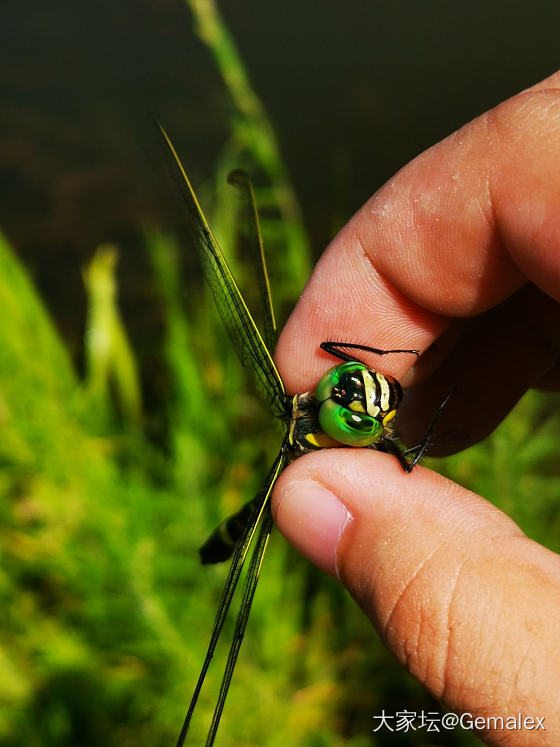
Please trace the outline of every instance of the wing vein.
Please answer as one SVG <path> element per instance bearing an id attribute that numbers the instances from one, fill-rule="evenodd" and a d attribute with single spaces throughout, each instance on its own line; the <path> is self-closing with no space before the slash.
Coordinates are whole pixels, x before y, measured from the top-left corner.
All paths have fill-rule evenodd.
<path id="1" fill-rule="evenodd" d="M 264 513 L 265 521 L 270 514 L 268 506 L 271 492 L 280 473 L 286 464 L 287 457 L 283 448 L 277 456 L 273 465 L 261 490 L 254 499 L 254 507 L 245 529 L 236 546 L 214 622 L 211 637 L 204 662 L 178 739 L 176 747 L 183 747 L 198 699 L 201 690 L 217 644 L 240 577 L 249 549 L 253 541 L 257 527 Z M 247 612 L 247 617 L 250 609 L 250 603 Z"/>

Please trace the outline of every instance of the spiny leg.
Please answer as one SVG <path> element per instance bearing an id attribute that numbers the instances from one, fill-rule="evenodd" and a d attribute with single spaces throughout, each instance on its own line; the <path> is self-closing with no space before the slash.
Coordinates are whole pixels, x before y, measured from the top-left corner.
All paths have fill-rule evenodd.
<path id="1" fill-rule="evenodd" d="M 410 473 L 429 447 L 438 421 L 441 414 L 455 391 L 454 387 L 446 396 L 436 410 L 431 420 L 425 436 L 419 445 L 405 450 L 401 449 L 395 442 L 387 438 L 381 442 L 382 450 L 395 456 L 398 460 L 405 472 Z M 406 455 L 414 453 L 413 459 L 409 462 Z"/>
<path id="2" fill-rule="evenodd" d="M 350 349 L 363 351 L 381 355 L 396 353 L 412 354 L 418 357 L 420 351 L 408 349 L 404 349 L 384 350 L 354 343 L 346 343 L 330 341 L 320 343 L 321 349 L 343 361 L 354 361 L 363 362 L 350 355 L 342 351 L 342 349 Z"/>

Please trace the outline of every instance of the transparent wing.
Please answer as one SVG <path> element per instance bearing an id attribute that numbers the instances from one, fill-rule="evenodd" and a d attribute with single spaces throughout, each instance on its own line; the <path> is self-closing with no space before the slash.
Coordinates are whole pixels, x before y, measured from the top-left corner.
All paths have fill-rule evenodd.
<path id="1" fill-rule="evenodd" d="M 222 252 L 213 235 L 177 153 L 165 129 L 158 125 L 172 156 L 181 178 L 181 185 L 197 241 L 206 278 L 214 297 L 216 305 L 242 364 L 250 371 L 273 412 L 279 416 L 284 415 L 285 390 L 284 385 L 266 344 L 246 304 Z"/>
<path id="2" fill-rule="evenodd" d="M 258 581 L 264 555 L 273 525 L 273 519 L 268 502 L 264 510 L 262 520 L 251 559 L 243 594 L 241 605 L 235 627 L 233 639 L 230 649 L 217 703 L 205 747 L 212 747 L 218 728 L 240 649 L 243 639 Z"/>
<path id="3" fill-rule="evenodd" d="M 242 238 L 248 249 L 248 255 L 257 263 L 256 276 L 262 310 L 261 316 L 263 321 L 261 329 L 267 349 L 272 350 L 276 342 L 277 330 L 268 274 L 257 207 L 252 183 L 248 175 L 240 169 L 236 169 L 228 175 L 228 182 L 238 188 L 242 197 L 245 216 L 244 227 Z"/>
<path id="4" fill-rule="evenodd" d="M 211 637 L 207 652 L 177 743 L 177 747 L 183 746 L 205 677 L 212 659 L 247 556 L 259 524 L 261 525 L 246 581 L 243 597 L 225 672 L 208 739 L 207 746 L 212 744 L 216 733 L 246 625 L 258 579 L 259 572 L 272 524 L 269 501 L 272 490 L 280 474 L 287 462 L 287 456 L 282 449 L 276 459 L 261 490 L 254 500 L 253 510 L 244 532 L 237 544 L 213 626 Z"/>

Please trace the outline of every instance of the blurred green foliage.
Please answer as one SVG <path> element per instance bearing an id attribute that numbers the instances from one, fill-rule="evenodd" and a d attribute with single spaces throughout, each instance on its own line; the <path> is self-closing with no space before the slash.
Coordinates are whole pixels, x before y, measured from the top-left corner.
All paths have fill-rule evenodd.
<path id="1" fill-rule="evenodd" d="M 250 391 L 218 319 L 201 289 L 190 286 L 187 302 L 181 282 L 181 251 L 171 237 L 153 229 L 144 238 L 166 325 L 161 365 L 167 371 L 166 408 L 158 441 L 147 437 L 139 367 L 117 307 L 117 249 L 102 246 L 84 273 L 89 306 L 85 347 L 86 374 L 80 379 L 44 306 L 4 238 L 0 240 L 0 442 L 0 743 L 1 747 L 169 745 L 175 742 L 206 648 L 226 568 L 199 566 L 197 547 L 220 520 L 254 494 L 279 443 L 278 433 Z M 393 661 L 379 644 L 369 624 L 337 584 L 304 562 L 273 534 L 217 742 L 221 745 L 456 745 L 479 744 L 469 733 L 371 735 L 380 710 L 437 711 L 437 705 Z M 233 98 L 232 137 L 219 160 L 217 179 L 237 165 L 262 173 L 270 186 L 256 194 L 264 210 L 263 235 L 269 252 L 275 304 L 286 309 L 298 294 L 308 272 L 309 254 L 297 207 L 270 125 L 249 85 L 234 46 L 209 0 L 190 0 L 200 34 L 212 50 Z M 558 399 L 530 393 L 487 442 L 438 464 L 446 474 L 501 505 L 534 538 L 560 550 L 558 457 L 560 426 Z M 202 743 L 219 686 L 231 625 L 215 660 L 193 724 L 191 743 Z M 245 274 L 227 239 L 235 234 L 235 216 L 227 189 L 215 204 L 213 224 L 239 275 Z"/>
<path id="2" fill-rule="evenodd" d="M 143 434 L 136 365 L 116 304 L 116 251 L 102 246 L 85 273 L 89 301 L 86 379 L 79 380 L 47 313 L 4 238 L 0 243 L 0 307 L 5 324 L 0 325 L 0 528 L 2 614 L 0 629 L 0 745 L 153 745 L 174 743 L 203 657 L 226 569 L 198 566 L 197 547 L 219 520 L 258 489 L 265 462 L 278 446 L 278 435 L 243 382 L 243 375 L 218 320 L 202 294 L 191 293 L 187 314 L 181 289 L 178 247 L 170 237 L 151 231 L 145 239 L 165 315 L 164 363 L 169 375 L 166 440 L 154 445 Z M 219 736 L 221 745 L 470 744 L 477 740 L 464 733 L 446 734 L 444 739 L 382 733 L 378 742 L 370 733 L 381 709 L 435 710 L 437 706 L 391 660 L 358 610 L 339 588 L 273 537 Z M 500 504 L 532 536 L 558 550 L 560 533 L 557 446 L 560 434 L 557 398 L 530 393 L 487 442 L 438 464 L 447 474 Z M 201 743 L 210 716 L 227 647 L 225 643 L 212 669 L 193 727 L 192 743 Z"/>

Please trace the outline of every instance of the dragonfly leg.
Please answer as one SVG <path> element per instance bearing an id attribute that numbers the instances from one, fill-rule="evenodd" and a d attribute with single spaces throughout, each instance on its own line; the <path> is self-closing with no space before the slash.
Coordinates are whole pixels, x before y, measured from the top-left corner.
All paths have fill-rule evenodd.
<path id="1" fill-rule="evenodd" d="M 420 351 L 409 349 L 398 349 L 384 350 L 354 343 L 349 343 L 330 341 L 325 341 L 320 344 L 321 349 L 339 359 L 343 361 L 354 361 L 361 362 L 353 356 L 347 353 L 343 352 L 343 349 L 349 349 L 362 351 L 382 355 L 394 353 L 399 353 L 412 354 L 418 357 Z"/>
<path id="2" fill-rule="evenodd" d="M 426 433 L 421 443 L 414 447 L 402 450 L 395 442 L 388 438 L 383 439 L 378 445 L 379 450 L 389 453 L 396 457 L 405 472 L 410 473 L 429 448 L 431 444 L 437 423 L 442 412 L 455 392 L 454 387 L 446 396 L 440 404 L 433 415 Z M 406 458 L 411 454 L 415 455 L 410 461 Z"/>

